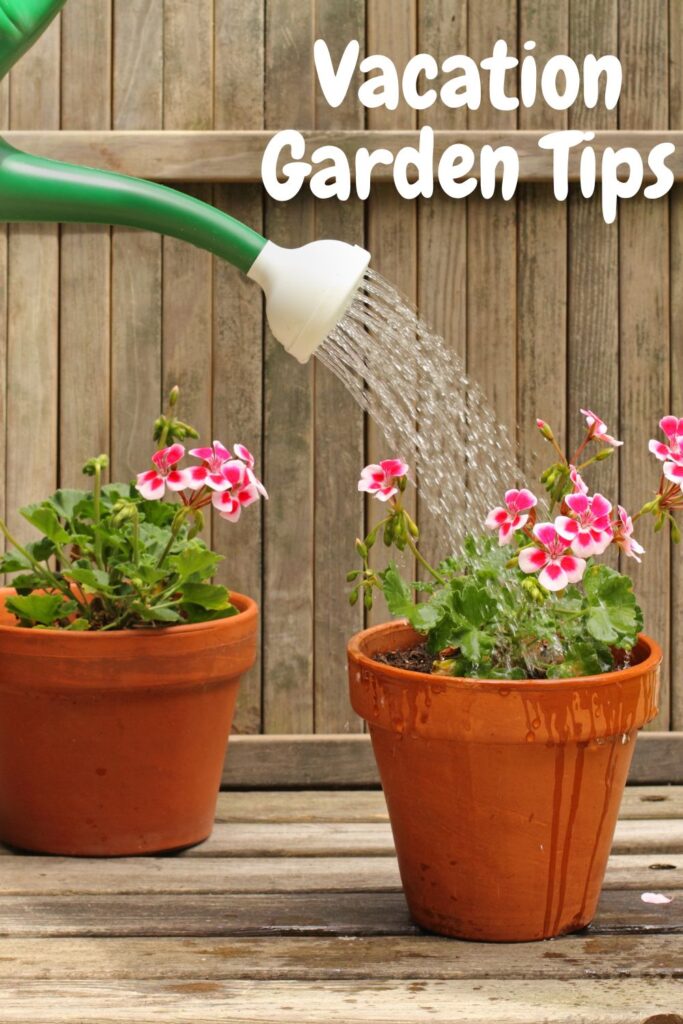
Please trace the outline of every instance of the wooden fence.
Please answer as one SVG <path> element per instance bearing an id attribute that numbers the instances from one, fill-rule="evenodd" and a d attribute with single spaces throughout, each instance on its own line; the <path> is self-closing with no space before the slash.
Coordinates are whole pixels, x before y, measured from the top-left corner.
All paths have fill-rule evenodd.
<path id="1" fill-rule="evenodd" d="M 635 508 L 647 495 L 657 472 L 646 446 L 662 413 L 683 410 L 683 207 L 680 187 L 664 200 L 629 199 L 612 227 L 602 221 L 598 202 L 572 194 L 565 204 L 553 199 L 545 168 L 527 159 L 516 199 L 404 201 L 389 184 L 378 184 L 367 204 L 300 199 L 281 205 L 266 197 L 258 182 L 259 157 L 269 133 L 284 126 L 323 132 L 373 133 L 371 145 L 425 125 L 482 143 L 494 134 L 571 127 L 616 131 L 643 145 L 641 132 L 654 130 L 658 141 L 683 129 L 683 4 L 665 0 L 253 0 L 70 0 L 61 18 L 0 88 L 0 127 L 26 148 L 178 183 L 288 246 L 326 235 L 367 245 L 376 267 L 414 299 L 490 395 L 502 420 L 514 429 L 527 462 L 537 466 L 534 418 L 542 415 L 574 439 L 580 427 L 579 406 L 595 407 L 626 443 L 619 457 L 601 467 L 600 486 Z M 257 453 L 272 497 L 261 517 L 252 510 L 237 527 L 214 521 L 212 543 L 228 554 L 223 578 L 259 599 L 264 612 L 261 664 L 243 686 L 237 722 L 239 732 L 330 733 L 360 730 L 347 705 L 344 640 L 362 624 L 362 612 L 346 605 L 344 571 L 354 563 L 353 539 L 363 528 L 363 509 L 354 489 L 360 464 L 383 451 L 380 437 L 320 365 L 299 366 L 275 344 L 265 328 L 260 291 L 230 267 L 180 242 L 118 228 L 20 225 L 0 230 L 0 473 L 6 481 L 1 503 L 13 524 L 17 507 L 59 484 L 75 485 L 86 456 L 109 450 L 115 478 L 144 468 L 162 396 L 176 382 L 183 388 L 182 413 L 208 437 L 243 441 Z M 353 94 L 337 111 L 327 106 L 314 80 L 312 48 L 321 35 L 337 57 L 351 38 L 402 63 L 416 52 L 485 54 L 499 37 L 514 46 L 534 38 L 538 59 L 553 53 L 619 53 L 624 65 L 624 89 L 618 110 L 554 112 L 542 104 L 519 112 L 427 110 L 364 111 Z M 668 651 L 659 730 L 683 729 L 681 554 L 662 536 L 644 538 L 649 551 L 636 580 L 651 631 Z"/>

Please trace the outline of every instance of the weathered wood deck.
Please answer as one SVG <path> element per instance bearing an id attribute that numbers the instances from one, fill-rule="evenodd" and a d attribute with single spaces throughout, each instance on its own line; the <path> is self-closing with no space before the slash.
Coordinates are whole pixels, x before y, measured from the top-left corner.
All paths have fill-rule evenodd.
<path id="1" fill-rule="evenodd" d="M 383 797 L 380 791 L 249 791 L 221 793 L 214 835 L 205 844 L 175 856 L 97 861 L 19 855 L 0 849 L 0 1021 L 4 1024 L 107 1024 L 111 1022 L 286 1022 L 292 1024 L 364 1021 L 547 1024 L 680 1024 L 683 1020 L 683 786 L 637 786 L 627 790 L 598 915 L 588 932 L 548 942 L 505 946 L 452 941 L 425 934 L 412 925 L 403 900 Z M 675 897 L 669 905 L 645 905 L 640 893 L 655 890 Z"/>

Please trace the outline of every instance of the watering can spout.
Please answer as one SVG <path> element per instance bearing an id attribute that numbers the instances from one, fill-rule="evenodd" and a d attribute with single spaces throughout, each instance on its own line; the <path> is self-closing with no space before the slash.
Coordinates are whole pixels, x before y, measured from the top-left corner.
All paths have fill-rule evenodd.
<path id="1" fill-rule="evenodd" d="M 20 57 L 34 44 L 65 5 L 66 0 L 0 0 L 0 80 L 5 76 Z"/>
<path id="2" fill-rule="evenodd" d="M 136 178 L 26 155 L 0 138 L 0 221 L 62 222 L 111 224 L 149 230 L 181 239 L 227 260 L 260 284 L 266 294 L 266 311 L 273 334 L 299 362 L 306 362 L 349 307 L 371 257 L 364 249 L 338 241 L 317 241 L 297 249 L 283 249 L 217 208 L 166 186 Z"/>
<path id="3" fill-rule="evenodd" d="M 258 282 L 266 293 L 266 311 L 273 334 L 299 362 L 307 361 L 350 305 L 370 258 L 366 250 L 342 242 L 318 241 L 297 249 L 281 249 L 239 221 L 209 205 L 171 188 L 140 179 L 25 155 L 0 138 L 0 221 L 64 222 L 110 224 L 145 229 L 182 239 L 227 260 Z M 0 80 L 35 42 L 63 7 L 67 0 L 0 0 Z"/>

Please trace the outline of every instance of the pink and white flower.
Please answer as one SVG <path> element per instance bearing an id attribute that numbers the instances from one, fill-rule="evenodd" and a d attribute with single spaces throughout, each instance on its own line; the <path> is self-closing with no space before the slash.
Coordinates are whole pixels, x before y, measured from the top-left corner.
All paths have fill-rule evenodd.
<path id="1" fill-rule="evenodd" d="M 255 460 L 251 452 L 242 444 L 236 443 L 233 447 L 236 457 L 246 465 L 247 469 L 246 475 L 248 480 L 258 491 L 260 495 L 267 499 L 268 495 L 263 483 L 258 479 L 254 471 Z"/>
<path id="2" fill-rule="evenodd" d="M 664 464 L 662 471 L 667 480 L 683 488 L 683 463 L 676 463 L 667 461 Z"/>
<path id="3" fill-rule="evenodd" d="M 589 409 L 580 409 L 581 413 L 585 416 L 587 425 L 590 432 L 590 439 L 595 439 L 611 445 L 614 447 L 622 446 L 623 442 L 616 439 L 607 433 L 607 427 L 605 423 L 599 416 Z"/>
<path id="4" fill-rule="evenodd" d="M 529 518 L 528 512 L 537 504 L 537 499 L 529 489 L 511 489 L 505 492 L 505 507 L 499 506 L 490 511 L 485 521 L 485 526 L 492 531 L 498 529 L 499 545 L 503 546 L 510 543 L 516 531 L 523 529 Z"/>
<path id="5" fill-rule="evenodd" d="M 254 457 L 250 451 L 243 444 L 236 443 L 233 447 L 236 457 L 246 464 L 249 468 L 253 468 L 255 462 Z"/>
<path id="6" fill-rule="evenodd" d="M 586 484 L 575 466 L 570 465 L 570 474 L 569 474 L 575 493 L 588 494 L 588 485 Z"/>
<path id="7" fill-rule="evenodd" d="M 138 474 L 136 485 L 137 489 L 145 499 L 152 500 L 162 499 L 167 486 L 170 491 L 181 491 L 190 485 L 190 470 L 177 470 L 177 463 L 185 456 L 185 447 L 179 443 L 158 451 L 151 457 L 155 468 Z"/>
<path id="8" fill-rule="evenodd" d="M 223 474 L 222 469 L 225 463 L 232 458 L 231 454 L 219 441 L 214 440 L 212 447 L 201 447 L 190 450 L 190 455 L 202 460 L 203 465 L 192 467 L 188 471 L 190 475 L 190 487 L 197 490 L 204 486 L 216 491 L 225 491 L 230 485 Z"/>
<path id="9" fill-rule="evenodd" d="M 667 439 L 668 444 L 656 439 L 649 440 L 649 451 L 663 462 L 671 462 L 677 465 L 683 465 L 683 418 L 678 418 L 670 415 L 662 418 L 659 425 Z"/>
<path id="10" fill-rule="evenodd" d="M 563 535 L 571 539 L 571 548 L 574 553 L 584 558 L 603 553 L 612 541 L 613 533 L 610 518 L 612 507 L 611 503 L 598 493 L 591 497 L 581 491 L 565 496 L 565 503 L 569 510 L 570 516 L 561 517 Z"/>
<path id="11" fill-rule="evenodd" d="M 379 464 L 370 464 L 361 471 L 361 478 L 358 484 L 358 490 L 370 494 L 384 503 L 397 494 L 399 489 L 397 485 L 398 480 L 406 475 L 409 470 L 409 466 L 399 459 L 382 460 Z"/>
<path id="12" fill-rule="evenodd" d="M 578 582 L 582 579 L 586 566 L 585 560 L 572 554 L 569 547 L 570 539 L 564 533 L 564 517 L 556 517 L 555 523 L 543 523 L 534 525 L 533 532 L 536 543 L 519 551 L 519 567 L 526 574 L 539 573 L 539 583 L 549 591 L 558 591 L 565 589 L 569 584 Z"/>
<path id="13" fill-rule="evenodd" d="M 233 490 L 213 493 L 211 501 L 214 507 L 222 518 L 234 523 L 239 520 L 242 509 L 258 501 L 260 496 L 256 486 L 245 480 L 242 485 Z"/>
<path id="14" fill-rule="evenodd" d="M 637 562 L 641 562 L 639 555 L 645 551 L 641 544 L 632 536 L 634 527 L 632 520 L 623 506 L 619 505 L 617 518 L 613 524 L 614 542 L 627 556 L 634 558 Z"/>

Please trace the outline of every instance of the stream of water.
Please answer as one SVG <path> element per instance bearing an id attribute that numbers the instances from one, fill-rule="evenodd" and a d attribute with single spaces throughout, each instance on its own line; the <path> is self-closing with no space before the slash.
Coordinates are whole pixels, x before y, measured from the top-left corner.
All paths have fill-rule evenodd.
<path id="1" fill-rule="evenodd" d="M 468 377 L 462 359 L 420 319 L 413 305 L 378 273 L 369 269 L 350 308 L 316 353 L 319 359 L 342 381 L 358 403 L 378 424 L 388 443 L 382 458 L 401 457 L 411 466 L 411 477 L 418 483 L 422 508 L 427 507 L 434 521 L 434 533 L 445 554 L 457 553 L 467 532 L 480 532 L 488 509 L 500 503 L 505 489 L 514 486 L 518 476 L 512 443 L 480 388 Z"/>

